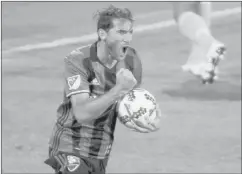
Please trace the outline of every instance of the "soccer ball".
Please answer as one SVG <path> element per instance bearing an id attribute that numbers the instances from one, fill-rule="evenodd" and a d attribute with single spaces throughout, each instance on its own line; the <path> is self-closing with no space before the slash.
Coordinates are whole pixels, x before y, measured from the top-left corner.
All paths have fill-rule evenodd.
<path id="1" fill-rule="evenodd" d="M 153 131 L 158 129 L 159 125 L 159 117 L 158 119 L 156 100 L 154 96 L 151 93 L 144 89 L 138 88 L 136 88 L 125 95 L 122 99 L 118 104 L 118 118 L 121 123 L 132 130 L 136 130 L 139 128 L 145 129 L 149 132 Z"/>

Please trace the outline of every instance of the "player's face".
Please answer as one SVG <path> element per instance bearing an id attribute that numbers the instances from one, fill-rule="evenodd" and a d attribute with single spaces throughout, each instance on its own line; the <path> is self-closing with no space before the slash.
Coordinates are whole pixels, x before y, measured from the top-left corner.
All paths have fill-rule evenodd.
<path id="1" fill-rule="evenodd" d="M 132 40 L 133 28 L 133 24 L 130 20 L 126 19 L 114 19 L 113 22 L 113 28 L 110 29 L 107 33 L 106 42 L 108 46 L 109 51 L 112 57 L 119 61 L 119 60 L 123 60 L 125 57 L 127 48 L 130 44 Z"/>

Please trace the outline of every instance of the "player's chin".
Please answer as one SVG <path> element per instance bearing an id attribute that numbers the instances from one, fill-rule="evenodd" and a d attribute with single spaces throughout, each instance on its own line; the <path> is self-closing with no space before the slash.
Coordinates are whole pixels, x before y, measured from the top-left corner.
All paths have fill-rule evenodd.
<path id="1" fill-rule="evenodd" d="M 118 58 L 120 62 L 121 61 L 124 60 L 126 56 L 128 47 L 126 46 L 122 46 L 119 50 L 119 54 Z"/>
<path id="2" fill-rule="evenodd" d="M 120 55 L 117 57 L 117 61 L 121 61 L 125 59 L 125 56 L 124 55 Z"/>

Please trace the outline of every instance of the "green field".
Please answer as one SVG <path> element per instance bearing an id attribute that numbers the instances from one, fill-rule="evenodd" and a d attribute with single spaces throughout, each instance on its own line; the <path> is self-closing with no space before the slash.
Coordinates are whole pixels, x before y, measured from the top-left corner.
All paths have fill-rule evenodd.
<path id="1" fill-rule="evenodd" d="M 215 36 L 226 44 L 228 48 L 226 59 L 220 65 L 221 80 L 212 85 L 203 85 L 191 75 L 181 71 L 181 66 L 185 61 L 189 53 L 189 42 L 178 33 L 177 29 L 173 27 L 141 33 L 134 35 L 133 45 L 138 50 L 143 62 L 144 72 L 144 88 L 154 94 L 161 107 L 162 111 L 167 117 L 162 123 L 161 129 L 157 132 L 150 134 L 142 134 L 131 132 L 119 123 L 115 133 L 115 141 L 108 167 L 108 173 L 130 172 L 135 173 L 170 173 L 187 172 L 198 173 L 241 173 L 241 13 L 213 20 L 212 31 Z M 5 173 L 15 172 L 20 173 L 49 173 L 53 171 L 42 162 L 47 158 L 48 148 L 48 141 L 56 116 L 56 110 L 62 99 L 63 85 L 62 81 L 63 59 L 71 50 L 82 45 L 74 44 L 53 48 L 14 53 L 2 56 L 2 167 Z M 8 3 L 4 2 L 2 8 L 2 47 L 4 51 L 17 46 L 45 42 L 67 37 L 73 37 L 95 32 L 95 24 L 92 20 L 92 13 L 100 5 L 105 7 L 108 3 L 99 4 L 71 2 L 67 3 L 32 3 L 28 2 L 22 3 Z M 118 3 L 119 5 L 130 7 L 139 16 L 137 20 L 138 24 L 150 24 L 165 19 L 171 19 L 170 4 L 158 2 L 154 3 L 143 2 L 139 4 L 133 2 L 125 3 Z M 214 8 L 219 10 L 227 8 L 238 7 L 240 3 L 216 3 Z M 151 15 L 145 15 L 157 10 L 161 11 L 162 16 L 155 13 Z"/>

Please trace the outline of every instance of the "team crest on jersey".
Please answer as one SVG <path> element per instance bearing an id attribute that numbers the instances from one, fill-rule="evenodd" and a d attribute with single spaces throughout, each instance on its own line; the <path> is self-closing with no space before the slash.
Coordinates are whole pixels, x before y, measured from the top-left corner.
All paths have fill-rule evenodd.
<path id="1" fill-rule="evenodd" d="M 81 83 L 81 79 L 80 75 L 74 75 L 76 76 L 69 77 L 67 80 L 69 88 L 69 90 L 74 90 L 78 89 Z"/>
<path id="2" fill-rule="evenodd" d="M 80 165 L 80 158 L 79 158 L 75 156 L 68 155 L 67 158 L 67 163 L 68 161 L 67 168 L 70 172 L 74 172 Z"/>

